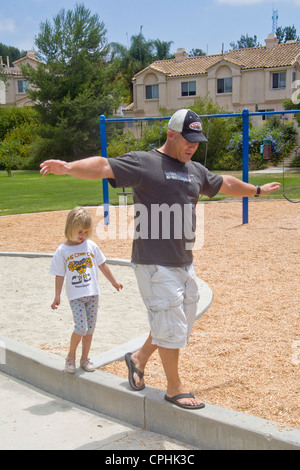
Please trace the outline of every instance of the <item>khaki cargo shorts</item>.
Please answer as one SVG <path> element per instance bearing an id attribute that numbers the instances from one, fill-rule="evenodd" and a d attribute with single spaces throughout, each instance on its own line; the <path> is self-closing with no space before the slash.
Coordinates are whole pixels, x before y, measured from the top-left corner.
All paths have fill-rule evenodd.
<path id="1" fill-rule="evenodd" d="M 196 317 L 199 295 L 195 272 L 193 263 L 186 267 L 166 267 L 158 265 L 137 265 L 133 264 L 140 293 L 147 309 L 152 338 L 153 338 L 152 344 L 169 349 L 178 349 L 186 346 L 188 342 Z"/>

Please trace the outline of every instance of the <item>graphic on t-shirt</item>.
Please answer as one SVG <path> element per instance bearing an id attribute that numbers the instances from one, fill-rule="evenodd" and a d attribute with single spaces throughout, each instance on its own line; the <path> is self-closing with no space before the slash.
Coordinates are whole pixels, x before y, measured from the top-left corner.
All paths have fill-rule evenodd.
<path id="1" fill-rule="evenodd" d="M 68 265 L 68 267 L 69 271 L 74 272 L 72 271 L 77 271 L 79 275 L 78 276 L 76 275 L 72 277 L 72 285 L 73 285 L 77 287 L 82 284 L 87 283 L 91 280 L 91 276 L 88 272 L 87 274 L 86 272 L 88 268 L 92 268 L 93 264 L 92 260 L 89 256 L 88 258 L 84 258 L 79 261 L 70 261 Z"/>
<path id="2" fill-rule="evenodd" d="M 195 175 L 182 172 L 177 172 L 173 171 L 175 172 L 165 172 L 165 176 L 167 180 L 173 180 L 185 182 L 189 183 L 196 182 L 197 182 Z"/>

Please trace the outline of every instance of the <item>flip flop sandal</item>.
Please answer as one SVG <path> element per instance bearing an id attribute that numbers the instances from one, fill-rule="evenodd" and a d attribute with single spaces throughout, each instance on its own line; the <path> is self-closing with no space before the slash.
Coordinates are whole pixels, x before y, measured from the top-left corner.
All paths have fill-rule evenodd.
<path id="1" fill-rule="evenodd" d="M 179 394 L 172 397 L 165 395 L 165 400 L 179 407 L 186 409 L 194 410 L 195 409 L 201 409 L 205 407 L 205 405 L 206 404 L 202 403 L 199 405 L 188 405 L 178 402 L 179 399 L 186 398 L 195 398 L 195 396 L 191 393 L 186 393 L 182 394 Z"/>
<path id="2" fill-rule="evenodd" d="M 145 388 L 145 384 L 140 387 L 137 387 L 135 383 L 133 378 L 133 374 L 136 373 L 139 377 L 141 380 L 144 376 L 144 372 L 143 374 L 139 369 L 138 370 L 131 360 L 131 357 L 132 353 L 127 353 L 125 356 L 126 365 L 127 365 L 129 373 L 128 372 L 128 377 L 129 383 L 131 387 L 134 391 L 140 391 L 144 389 Z"/>

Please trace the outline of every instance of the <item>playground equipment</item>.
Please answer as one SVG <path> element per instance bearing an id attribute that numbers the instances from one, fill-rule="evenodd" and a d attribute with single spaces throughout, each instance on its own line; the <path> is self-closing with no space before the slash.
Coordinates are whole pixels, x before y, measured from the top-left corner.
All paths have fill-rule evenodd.
<path id="1" fill-rule="evenodd" d="M 281 116 L 300 113 L 300 110 L 291 110 L 256 112 L 250 113 L 248 109 L 244 109 L 241 113 L 206 115 L 200 115 L 200 119 L 232 118 L 241 117 L 243 124 L 243 181 L 247 183 L 249 182 L 249 131 L 250 117 L 255 116 L 264 116 L 281 115 Z M 118 122 L 129 122 L 152 121 L 161 121 L 170 119 L 170 117 L 165 117 L 125 118 L 114 118 L 106 119 L 105 115 L 100 115 L 101 156 L 108 158 L 107 149 L 106 127 L 107 123 Z M 105 225 L 109 225 L 109 202 L 108 181 L 103 179 L 103 191 L 104 213 L 104 221 Z M 242 204 L 242 224 L 248 224 L 249 220 L 249 198 L 244 196 Z M 284 197 L 290 202 L 294 202 L 287 198 L 284 192 Z"/>

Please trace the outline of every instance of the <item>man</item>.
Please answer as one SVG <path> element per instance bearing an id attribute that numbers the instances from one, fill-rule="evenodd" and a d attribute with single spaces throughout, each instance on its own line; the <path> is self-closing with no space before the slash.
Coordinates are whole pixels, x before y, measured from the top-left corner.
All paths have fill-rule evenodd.
<path id="1" fill-rule="evenodd" d="M 195 279 L 191 246 L 192 236 L 195 230 L 195 209 L 200 193 L 213 198 L 219 191 L 230 196 L 248 197 L 268 194 L 279 189 L 280 184 L 276 182 L 267 184 L 260 187 L 245 183 L 231 176 L 213 174 L 200 164 L 191 160 L 200 142 L 206 142 L 199 116 L 192 111 L 184 109 L 176 112 L 169 121 L 167 140 L 160 149 L 144 152 L 135 152 L 112 159 L 94 157 L 69 163 L 57 160 L 50 160 L 41 164 L 41 172 L 45 177 L 48 173 L 65 174 L 84 179 L 97 179 L 107 178 L 113 187 L 132 187 L 137 216 L 143 214 L 137 225 L 132 250 L 132 261 L 135 268 L 140 292 L 147 307 L 151 333 L 143 346 L 138 352 L 126 354 L 125 358 L 129 373 L 129 383 L 134 390 L 141 390 L 145 387 L 144 380 L 144 368 L 153 352 L 158 349 L 167 380 L 166 400 L 180 407 L 191 409 L 204 408 L 204 404 L 184 387 L 180 379 L 178 369 L 180 349 L 186 346 L 194 324 L 199 296 Z"/>

